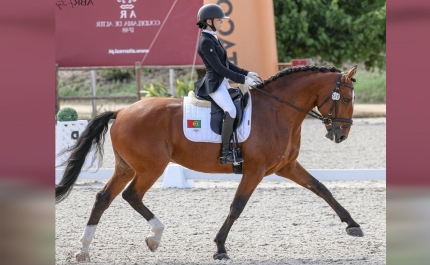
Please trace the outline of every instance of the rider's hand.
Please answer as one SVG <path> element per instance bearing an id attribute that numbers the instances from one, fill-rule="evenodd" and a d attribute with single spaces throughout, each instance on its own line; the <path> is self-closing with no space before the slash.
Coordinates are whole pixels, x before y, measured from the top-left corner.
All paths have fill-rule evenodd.
<path id="1" fill-rule="evenodd" d="M 259 75 L 257 73 L 253 72 L 249 72 L 247 76 L 254 80 L 256 82 L 260 81 L 259 80 Z"/>
<path id="2" fill-rule="evenodd" d="M 250 86 L 255 84 L 255 81 L 251 78 L 247 76 L 245 78 L 245 85 L 246 85 Z"/>

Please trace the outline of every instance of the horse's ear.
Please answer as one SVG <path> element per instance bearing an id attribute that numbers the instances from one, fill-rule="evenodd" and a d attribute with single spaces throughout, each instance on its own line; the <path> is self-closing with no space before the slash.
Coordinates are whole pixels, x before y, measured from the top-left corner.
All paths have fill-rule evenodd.
<path id="1" fill-rule="evenodd" d="M 357 65 L 354 66 L 345 74 L 349 77 L 347 78 L 352 78 L 356 73 L 357 69 Z"/>

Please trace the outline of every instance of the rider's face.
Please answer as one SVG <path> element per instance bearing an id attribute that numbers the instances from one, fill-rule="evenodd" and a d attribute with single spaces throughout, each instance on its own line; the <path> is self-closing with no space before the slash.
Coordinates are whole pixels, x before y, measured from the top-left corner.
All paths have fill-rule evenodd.
<path id="1" fill-rule="evenodd" d="M 223 19 L 217 18 L 215 18 L 214 21 L 214 25 L 217 30 L 221 30 L 219 29 L 221 28 L 223 23 Z"/>
<path id="2" fill-rule="evenodd" d="M 214 24 L 214 28 L 215 27 L 217 31 L 221 29 L 219 28 L 221 28 L 223 23 L 223 19 L 218 18 L 214 18 L 213 20 Z M 211 20 L 208 20 L 208 24 L 211 24 L 212 23 Z"/>

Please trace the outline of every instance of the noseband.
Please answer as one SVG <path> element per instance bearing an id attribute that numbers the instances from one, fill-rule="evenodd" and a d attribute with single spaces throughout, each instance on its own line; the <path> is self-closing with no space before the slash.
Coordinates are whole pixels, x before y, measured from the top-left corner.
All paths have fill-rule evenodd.
<path id="1" fill-rule="evenodd" d="M 252 88 L 257 90 L 270 97 L 280 102 L 304 113 L 312 117 L 321 120 L 326 126 L 330 126 L 326 129 L 329 131 L 336 130 L 348 127 L 353 124 L 353 120 L 351 119 L 338 118 L 338 107 L 337 103 L 340 98 L 339 90 L 341 85 L 349 88 L 354 89 L 354 87 L 347 84 L 341 82 L 341 78 L 344 73 L 340 73 L 334 89 L 318 107 L 318 109 L 323 105 L 331 98 L 333 101 L 332 105 L 328 113 L 328 116 L 324 118 L 323 116 L 313 110 L 311 112 L 307 112 L 304 110 L 290 103 L 285 101 L 278 97 L 266 91 L 256 87 L 252 85 Z M 341 122 L 348 124 L 336 127 L 333 126 L 333 122 Z M 336 117 L 332 118 L 333 109 Z"/>

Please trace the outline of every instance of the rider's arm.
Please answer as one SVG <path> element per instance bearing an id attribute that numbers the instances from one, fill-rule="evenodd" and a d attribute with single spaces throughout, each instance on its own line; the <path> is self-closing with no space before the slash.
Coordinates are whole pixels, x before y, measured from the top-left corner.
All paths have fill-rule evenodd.
<path id="1" fill-rule="evenodd" d="M 208 62 L 216 73 L 233 81 L 237 83 L 244 84 L 245 82 L 245 75 L 241 73 L 235 72 L 225 67 L 221 62 L 216 52 L 216 50 L 215 46 L 213 42 L 209 40 L 205 41 L 201 44 L 201 51 L 203 55 Z"/>

